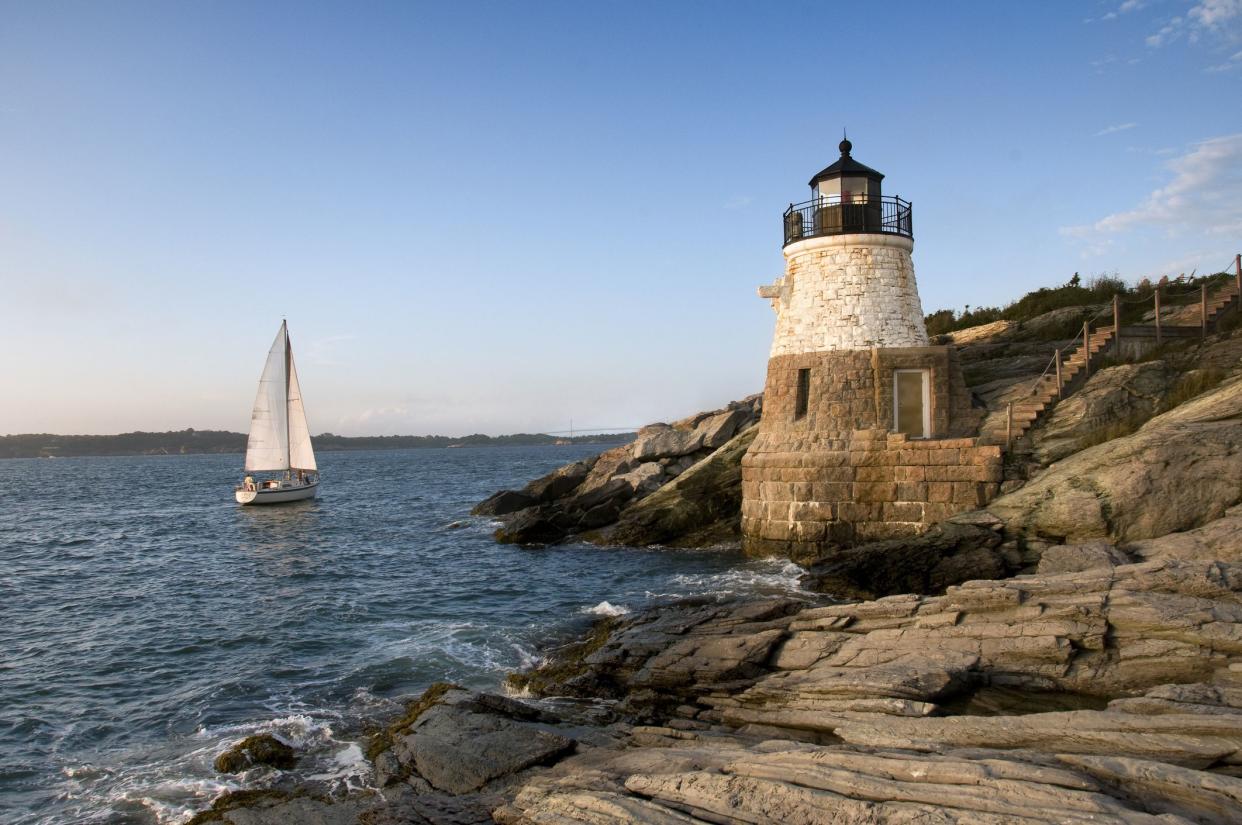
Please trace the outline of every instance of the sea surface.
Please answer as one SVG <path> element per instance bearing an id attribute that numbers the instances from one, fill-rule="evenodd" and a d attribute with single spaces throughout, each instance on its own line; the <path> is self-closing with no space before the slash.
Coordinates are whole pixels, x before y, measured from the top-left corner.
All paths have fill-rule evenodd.
<path id="1" fill-rule="evenodd" d="M 323 481 L 319 500 L 264 508 L 237 506 L 232 499 L 240 455 L 0 460 L 0 823 L 178 823 L 224 790 L 273 780 L 270 775 L 219 776 L 210 765 L 219 751 L 248 734 L 269 730 L 307 753 L 294 771 L 336 788 L 367 785 L 371 777 L 360 747 L 366 721 L 397 709 L 399 699 L 439 680 L 496 689 L 507 672 L 533 664 L 549 643 L 584 629 L 592 619 L 680 595 L 793 590 L 799 570 L 788 563 L 746 561 L 733 552 L 598 548 L 581 544 L 533 550 L 493 543 L 489 520 L 469 517 L 469 507 L 499 488 L 515 486 L 600 448 L 577 445 L 331 453 L 320 456 Z"/>

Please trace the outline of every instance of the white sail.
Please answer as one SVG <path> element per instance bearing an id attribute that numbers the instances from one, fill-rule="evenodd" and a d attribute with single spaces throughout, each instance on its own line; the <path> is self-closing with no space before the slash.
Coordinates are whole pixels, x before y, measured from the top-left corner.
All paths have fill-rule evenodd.
<path id="1" fill-rule="evenodd" d="M 288 401 L 287 410 L 289 455 L 288 464 L 292 469 L 309 470 L 317 470 L 301 392 L 291 346 L 287 344 L 288 348 Z"/>
<path id="2" fill-rule="evenodd" d="M 279 471 L 289 469 L 289 434 L 286 371 L 286 330 L 283 323 L 270 350 L 260 382 L 253 410 L 245 460 L 245 471 Z"/>

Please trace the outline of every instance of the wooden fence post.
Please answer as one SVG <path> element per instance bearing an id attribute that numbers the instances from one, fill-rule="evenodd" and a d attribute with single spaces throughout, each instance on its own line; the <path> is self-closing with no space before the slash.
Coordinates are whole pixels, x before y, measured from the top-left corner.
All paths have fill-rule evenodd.
<path id="1" fill-rule="evenodd" d="M 1242 300 L 1242 253 L 1240 253 L 1235 255 L 1235 284 L 1240 294 L 1240 300 Z"/>
<path id="2" fill-rule="evenodd" d="M 1155 313 L 1156 341 L 1159 346 L 1162 342 L 1161 316 L 1160 287 L 1159 282 L 1155 288 L 1154 297 Z"/>
<path id="3" fill-rule="evenodd" d="M 1057 349 L 1055 352 L 1055 369 L 1057 388 L 1057 395 L 1058 399 L 1062 399 L 1062 391 L 1063 385 L 1061 363 L 1061 350 Z"/>
<path id="4" fill-rule="evenodd" d="M 1089 321 L 1084 322 L 1083 333 L 1084 342 L 1083 346 L 1084 358 L 1083 371 L 1084 369 L 1084 377 L 1089 377 L 1090 343 L 1090 336 Z"/>
<path id="5" fill-rule="evenodd" d="M 1114 350 L 1120 359 L 1120 335 L 1121 331 L 1120 314 L 1120 306 L 1119 295 L 1115 294 L 1113 298 L 1113 311 L 1114 327 L 1113 331 L 1114 337 Z"/>
<path id="6" fill-rule="evenodd" d="M 1205 338 L 1207 334 L 1207 287 L 1204 283 L 1201 287 L 1201 335 Z"/>

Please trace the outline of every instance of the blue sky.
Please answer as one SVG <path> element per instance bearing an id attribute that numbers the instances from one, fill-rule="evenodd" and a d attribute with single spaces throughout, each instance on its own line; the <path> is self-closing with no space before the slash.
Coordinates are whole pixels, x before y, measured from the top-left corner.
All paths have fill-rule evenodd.
<path id="1" fill-rule="evenodd" d="M 507 432 L 637 424 L 679 417 L 761 389 L 774 316 L 754 288 L 782 273 L 780 214 L 787 203 L 806 199 L 808 177 L 835 159 L 842 126 L 848 127 L 856 158 L 886 173 L 885 191 L 914 201 L 915 267 L 925 310 L 1004 303 L 1032 288 L 1105 272 L 1129 279 L 1222 267 L 1242 243 L 1242 0 L 1114 0 L 1077 3 L 139 3 L 0 2 L 0 433 L 245 428 L 264 353 L 283 315 L 289 318 L 313 430 L 351 434 Z"/>

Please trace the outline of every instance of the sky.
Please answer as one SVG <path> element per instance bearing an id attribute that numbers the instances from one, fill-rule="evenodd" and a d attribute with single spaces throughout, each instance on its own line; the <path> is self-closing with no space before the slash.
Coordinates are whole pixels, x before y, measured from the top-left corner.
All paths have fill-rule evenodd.
<path id="1" fill-rule="evenodd" d="M 914 202 L 915 269 L 925 310 L 1003 304 L 1032 289 L 1105 273 L 1128 279 L 1224 268 L 1242 244 L 1242 0 L 926 3 L 529 2 L 413 3 L 0 2 L 0 432 L 102 433 L 189 428 L 245 431 L 263 359 L 283 316 L 289 324 L 312 430 L 346 435 L 503 433 L 634 426 L 709 409 L 761 390 L 775 317 L 754 290 L 782 274 L 780 214 L 789 203 L 809 198 L 809 177 L 834 160 L 845 127 L 856 159 L 885 173 L 884 190 Z"/>

